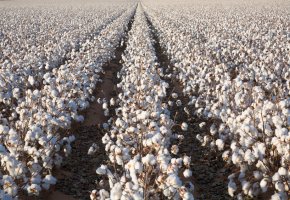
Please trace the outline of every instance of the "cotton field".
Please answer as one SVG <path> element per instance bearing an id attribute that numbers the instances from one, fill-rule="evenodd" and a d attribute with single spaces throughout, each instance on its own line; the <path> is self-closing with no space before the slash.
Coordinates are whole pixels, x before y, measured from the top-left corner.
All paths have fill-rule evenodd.
<path id="1" fill-rule="evenodd" d="M 28 1 L 0 1 L 0 199 L 10 200 L 35 199 L 53 200 L 64 199 L 118 200 L 199 199 L 256 199 L 289 200 L 290 194 L 290 2 L 286 0 L 233 1 L 229 0 L 157 0 L 112 0 L 106 1 L 96 0 Z"/>

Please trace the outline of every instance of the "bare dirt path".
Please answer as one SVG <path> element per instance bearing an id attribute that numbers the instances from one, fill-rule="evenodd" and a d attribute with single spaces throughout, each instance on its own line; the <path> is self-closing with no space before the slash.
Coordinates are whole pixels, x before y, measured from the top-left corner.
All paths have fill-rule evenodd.
<path id="1" fill-rule="evenodd" d="M 174 103 L 174 106 L 170 107 L 172 120 L 173 118 L 177 124 L 181 124 L 183 122 L 187 122 L 189 126 L 188 131 L 183 131 L 178 127 L 174 128 L 173 132 L 185 135 L 184 136 L 184 140 L 179 146 L 179 154 L 191 156 L 192 161 L 191 168 L 193 175 L 190 180 L 183 180 L 186 181 L 191 181 L 194 185 L 194 195 L 196 200 L 222 200 L 231 199 L 227 193 L 227 174 L 229 173 L 225 164 L 222 160 L 217 158 L 210 153 L 211 150 L 207 147 L 202 147 L 196 137 L 197 134 L 205 131 L 209 131 L 207 126 L 200 128 L 199 125 L 203 120 L 196 118 L 192 115 L 188 115 L 184 110 L 184 106 L 179 107 Z M 159 43 L 158 34 L 156 30 L 148 18 L 149 25 L 152 31 L 153 38 L 155 41 L 154 47 L 158 61 L 163 69 L 165 76 L 164 80 L 169 83 L 168 95 L 170 95 L 169 100 L 174 102 L 177 100 L 170 97 L 173 92 L 178 94 L 178 98 L 185 106 L 189 99 L 183 95 L 181 83 L 178 82 L 176 76 L 178 71 L 174 71 L 169 59 L 164 50 Z M 170 73 L 172 74 L 172 78 L 166 78 L 166 74 Z M 192 114 L 193 108 L 189 108 Z"/>

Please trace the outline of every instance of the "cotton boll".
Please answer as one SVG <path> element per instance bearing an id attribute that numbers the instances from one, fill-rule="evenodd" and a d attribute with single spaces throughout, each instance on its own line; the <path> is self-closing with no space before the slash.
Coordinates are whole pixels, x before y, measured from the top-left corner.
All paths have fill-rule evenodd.
<path id="1" fill-rule="evenodd" d="M 167 134 L 168 131 L 166 127 L 165 126 L 161 126 L 160 128 L 160 132 L 163 134 Z"/>
<path id="2" fill-rule="evenodd" d="M 192 171 L 188 169 L 184 170 L 183 174 L 185 178 L 188 178 L 192 176 Z"/>
<path id="3" fill-rule="evenodd" d="M 189 167 L 190 165 L 191 159 L 192 158 L 188 156 L 184 156 L 183 159 L 183 161 L 184 165 Z"/>
<path id="4" fill-rule="evenodd" d="M 207 124 L 204 122 L 203 122 L 199 124 L 199 127 L 202 128 Z"/>
<path id="5" fill-rule="evenodd" d="M 231 197 L 234 197 L 234 193 L 237 189 L 236 183 L 231 179 L 230 180 L 228 184 L 228 192 Z"/>
<path id="6" fill-rule="evenodd" d="M 181 124 L 181 128 L 183 131 L 187 131 L 188 129 L 188 124 L 184 122 Z"/>
<path id="7" fill-rule="evenodd" d="M 9 195 L 11 196 L 15 196 L 17 193 L 17 187 L 11 176 L 5 175 L 2 178 L 1 183 L 2 181 L 3 187 L 3 191 Z"/>
<path id="8" fill-rule="evenodd" d="M 141 162 L 136 162 L 135 165 L 135 170 L 140 173 L 142 172 L 143 167 Z"/>
<path id="9" fill-rule="evenodd" d="M 112 189 L 111 190 L 110 195 L 110 199 L 113 200 L 119 200 L 121 198 L 122 194 L 122 187 L 121 183 L 117 183 L 119 182 L 115 183 Z"/>
<path id="10" fill-rule="evenodd" d="M 40 191 L 41 191 L 41 187 L 39 185 L 35 184 L 31 184 L 27 189 L 27 192 L 30 194 L 39 195 Z"/>
<path id="11" fill-rule="evenodd" d="M 110 105 L 113 106 L 117 103 L 115 101 L 114 98 L 111 98 L 110 101 Z"/>
<path id="12" fill-rule="evenodd" d="M 76 139 L 74 135 L 70 135 L 68 138 L 68 141 L 71 143 L 75 141 L 75 139 Z"/>
<path id="13" fill-rule="evenodd" d="M 170 187 L 171 186 L 172 186 L 176 188 L 180 187 L 182 184 L 182 183 L 179 177 L 175 174 L 171 174 L 167 177 L 166 181 Z"/>
<path id="14" fill-rule="evenodd" d="M 263 178 L 260 182 L 260 186 L 262 190 L 263 194 L 264 193 L 267 191 L 268 187 L 267 185 L 268 183 L 266 178 Z"/>
<path id="15" fill-rule="evenodd" d="M 215 124 L 211 125 L 210 130 L 211 135 L 215 135 L 217 133 L 217 129 L 215 125 L 213 125 Z"/>
<path id="16" fill-rule="evenodd" d="M 275 194 L 271 196 L 271 200 L 288 200 L 287 194 L 286 194 L 283 192 L 277 192 L 279 193 L 275 193 Z"/>
<path id="17" fill-rule="evenodd" d="M 272 180 L 276 182 L 281 180 L 281 178 L 278 172 L 277 172 L 272 176 Z"/>
<path id="18" fill-rule="evenodd" d="M 96 171 L 97 174 L 102 175 L 106 174 L 107 172 L 107 166 L 105 165 L 101 165 L 101 167 L 99 167 Z"/>
<path id="19" fill-rule="evenodd" d="M 217 146 L 219 151 L 223 150 L 224 148 L 224 141 L 220 139 L 218 139 L 216 140 L 216 144 Z"/>
<path id="20" fill-rule="evenodd" d="M 178 107 L 182 106 L 182 104 L 181 100 L 177 100 L 176 103 L 176 104 Z"/>
<path id="21" fill-rule="evenodd" d="M 230 151 L 226 150 L 228 151 L 224 151 L 222 155 L 222 157 L 224 161 L 228 161 L 229 159 L 229 157 Z"/>
<path id="22" fill-rule="evenodd" d="M 179 190 L 179 194 L 182 199 L 185 200 L 194 200 L 193 196 L 188 190 L 186 187 L 182 186 Z"/>
<path id="23" fill-rule="evenodd" d="M 88 155 L 92 155 L 96 153 L 99 149 L 99 146 L 97 144 L 93 143 L 89 149 L 88 151 Z"/>
<path id="24" fill-rule="evenodd" d="M 171 107 L 175 104 L 174 103 L 173 101 L 169 101 L 167 102 L 170 107 Z"/>
<path id="25" fill-rule="evenodd" d="M 44 183 L 47 183 L 51 185 L 55 185 L 57 180 L 56 178 L 51 175 L 46 175 L 44 179 L 43 180 Z"/>
<path id="26" fill-rule="evenodd" d="M 0 125 L 0 134 L 7 134 L 9 131 L 9 127 L 8 126 Z"/>
<path id="27" fill-rule="evenodd" d="M 171 196 L 171 192 L 168 187 L 163 190 L 163 195 L 166 197 L 170 197 Z"/>
<path id="28" fill-rule="evenodd" d="M 107 130 L 109 127 L 108 123 L 103 123 L 102 127 L 103 125 L 103 129 Z"/>
<path id="29" fill-rule="evenodd" d="M 172 154 L 177 155 L 179 151 L 179 147 L 177 145 L 173 145 L 171 148 L 171 153 L 174 153 Z"/>
<path id="30" fill-rule="evenodd" d="M 160 144 L 162 140 L 162 135 L 159 133 L 155 134 L 152 138 L 152 142 L 155 144 Z"/>
<path id="31" fill-rule="evenodd" d="M 17 99 L 21 98 L 20 97 L 20 89 L 18 88 L 14 88 L 12 92 L 13 97 Z"/>
<path id="32" fill-rule="evenodd" d="M 153 103 L 153 100 L 151 96 L 146 96 L 146 101 L 149 103 Z"/>
<path id="33" fill-rule="evenodd" d="M 28 78 L 28 82 L 29 82 L 31 86 L 34 86 L 35 82 L 35 80 L 33 76 L 29 76 Z"/>
<path id="34" fill-rule="evenodd" d="M 281 176 L 287 176 L 288 174 L 288 172 L 286 168 L 282 167 L 280 167 L 278 171 L 278 174 Z"/>
<path id="35" fill-rule="evenodd" d="M 248 194 L 249 191 L 251 186 L 251 183 L 247 181 L 242 181 L 242 189 L 245 194 Z"/>
<path id="36" fill-rule="evenodd" d="M 196 138 L 199 142 L 203 143 L 203 138 L 199 133 L 198 135 L 197 133 Z"/>
<path id="37" fill-rule="evenodd" d="M 93 190 L 90 195 L 90 199 L 93 200 L 97 200 L 97 190 Z M 102 200 L 104 200 L 103 198 Z"/>
<path id="38" fill-rule="evenodd" d="M 142 163 L 146 165 L 155 165 L 156 164 L 156 160 L 155 156 L 151 154 L 147 154 L 146 156 L 142 158 Z"/>
<path id="39" fill-rule="evenodd" d="M 171 97 L 172 95 L 172 99 L 173 97 L 174 99 L 178 98 L 178 94 L 176 93 L 172 93 Z"/>
<path id="40" fill-rule="evenodd" d="M 278 181 L 278 182 L 275 183 L 275 189 L 280 192 L 284 192 L 285 191 L 285 187 L 283 183 Z"/>
<path id="41" fill-rule="evenodd" d="M 253 174 L 256 180 L 259 180 L 263 178 L 263 176 L 262 172 L 258 171 L 254 171 Z"/>
<path id="42" fill-rule="evenodd" d="M 109 115 L 109 110 L 107 108 L 104 112 L 104 116 L 108 117 Z"/>
<path id="43" fill-rule="evenodd" d="M 108 109 L 108 104 L 106 102 L 102 104 L 102 108 L 105 110 Z"/>
<path id="44" fill-rule="evenodd" d="M 248 150 L 245 152 L 244 158 L 246 162 L 247 160 L 248 164 L 252 165 L 251 164 L 255 162 L 256 159 L 254 155 L 250 149 L 246 149 Z"/>
<path id="45" fill-rule="evenodd" d="M 282 127 L 283 123 L 283 121 L 280 116 L 273 116 L 272 118 L 274 125 L 278 128 Z"/>

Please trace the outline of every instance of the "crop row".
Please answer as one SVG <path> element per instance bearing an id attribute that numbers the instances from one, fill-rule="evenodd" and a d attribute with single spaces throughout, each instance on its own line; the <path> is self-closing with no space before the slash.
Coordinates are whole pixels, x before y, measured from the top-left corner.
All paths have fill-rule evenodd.
<path id="1" fill-rule="evenodd" d="M 192 192 L 193 187 L 187 188 L 182 181 L 190 177 L 192 173 L 189 168 L 190 162 L 190 157 L 186 156 L 178 157 L 178 146 L 170 144 L 173 139 L 182 138 L 182 136 L 174 134 L 171 129 L 175 125 L 173 121 L 170 117 L 170 112 L 167 108 L 167 103 L 163 103 L 167 95 L 166 90 L 169 84 L 161 79 L 160 74 L 162 70 L 157 62 L 151 34 L 142 6 L 139 4 L 129 36 L 127 47 L 122 57 L 123 63 L 123 67 L 120 72 L 121 81 L 117 86 L 122 90 L 118 96 L 118 106 L 116 109 L 116 118 L 110 127 L 109 131 L 102 139 L 110 161 L 108 165 L 102 165 L 97 169 L 97 173 L 104 176 L 103 180 L 100 183 L 100 188 L 104 183 L 104 179 L 109 181 L 110 191 L 104 189 L 91 191 L 91 199 L 110 199 L 114 200 L 121 199 L 159 199 L 165 196 L 167 199 L 193 199 Z M 182 171 L 183 175 L 179 176 Z"/>

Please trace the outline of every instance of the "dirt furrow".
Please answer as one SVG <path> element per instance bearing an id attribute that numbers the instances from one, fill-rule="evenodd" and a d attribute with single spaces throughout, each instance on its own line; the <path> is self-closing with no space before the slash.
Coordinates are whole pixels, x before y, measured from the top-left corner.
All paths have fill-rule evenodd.
<path id="1" fill-rule="evenodd" d="M 154 46 L 156 52 L 157 60 L 164 72 L 164 79 L 169 85 L 168 93 L 169 97 L 168 100 L 175 103 L 169 109 L 171 112 L 171 117 L 175 120 L 176 124 L 180 124 L 184 122 L 188 123 L 189 127 L 187 131 L 183 132 L 179 126 L 175 126 L 172 130 L 176 133 L 184 135 L 184 139 L 179 146 L 179 155 L 185 155 L 191 156 L 192 161 L 191 168 L 193 175 L 190 181 L 194 184 L 194 195 L 197 200 L 220 200 L 231 199 L 227 193 L 227 176 L 229 172 L 225 163 L 220 159 L 212 154 L 210 148 L 201 146 L 200 142 L 196 139 L 196 135 L 205 131 L 209 131 L 209 127 L 205 126 L 202 129 L 199 125 L 203 120 L 195 117 L 191 114 L 188 115 L 184 110 L 185 105 L 188 109 L 189 113 L 193 113 L 193 109 L 186 106 L 188 99 L 187 97 L 183 95 L 181 82 L 180 84 L 176 77 L 178 72 L 173 70 L 173 66 L 171 64 L 169 58 L 160 44 L 157 31 L 147 17 L 147 19 L 152 32 L 152 36 L 155 41 Z M 178 98 L 174 99 L 171 95 L 173 93 L 178 93 Z M 179 100 L 182 102 L 182 106 L 177 106 L 176 101 Z M 167 76 L 171 73 L 171 77 Z"/>

